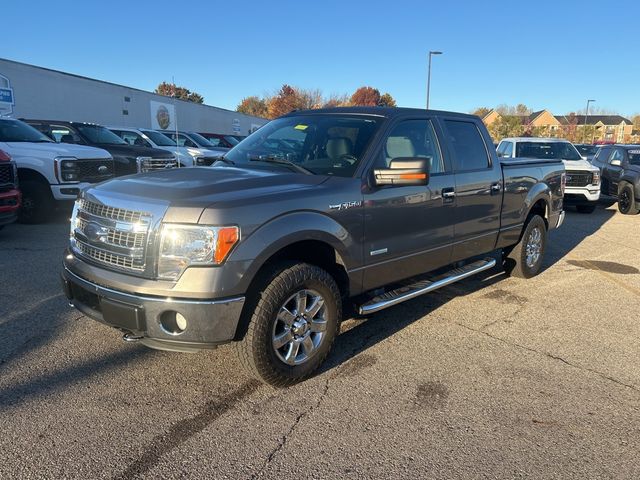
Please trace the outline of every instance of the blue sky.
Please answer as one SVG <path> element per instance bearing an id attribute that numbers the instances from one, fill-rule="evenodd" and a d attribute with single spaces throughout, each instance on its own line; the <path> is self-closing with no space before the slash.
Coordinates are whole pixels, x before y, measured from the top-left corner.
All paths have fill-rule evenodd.
<path id="1" fill-rule="evenodd" d="M 433 58 L 431 108 L 466 112 L 478 106 L 524 103 L 535 109 L 548 108 L 557 114 L 583 109 L 588 98 L 596 99 L 596 107 L 629 115 L 640 112 L 640 0 L 619 0 L 613 3 L 587 0 L 484 1 L 377 1 L 217 1 L 143 2 L 112 0 L 105 2 L 56 0 L 52 1 L 3 1 L 1 57 L 152 91 L 161 80 L 171 80 L 203 95 L 207 104 L 233 109 L 244 96 L 273 92 L 284 83 L 331 93 L 350 93 L 363 83 L 393 94 L 400 106 L 424 107 L 426 95 L 426 57 L 428 50 L 442 50 L 444 55 Z"/>

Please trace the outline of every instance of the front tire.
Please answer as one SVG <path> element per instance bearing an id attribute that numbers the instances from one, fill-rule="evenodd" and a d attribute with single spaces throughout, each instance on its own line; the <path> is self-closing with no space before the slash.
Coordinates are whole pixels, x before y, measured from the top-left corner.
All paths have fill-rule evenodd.
<path id="1" fill-rule="evenodd" d="M 308 377 L 322 364 L 329 352 L 337 334 L 342 312 L 340 292 L 336 283 L 329 273 L 314 265 L 301 263 L 287 265 L 274 270 L 263 285 L 243 339 L 235 344 L 240 361 L 250 374 L 265 383 L 278 387 L 285 387 L 296 383 Z"/>
<path id="2" fill-rule="evenodd" d="M 515 245 L 511 251 L 506 254 L 505 263 L 505 270 L 512 276 L 523 278 L 530 278 L 537 275 L 541 271 L 547 240 L 547 228 L 544 219 L 538 215 L 534 215 L 529 220 L 526 225 L 522 236 L 518 244 Z"/>
<path id="3" fill-rule="evenodd" d="M 29 180 L 20 182 L 20 189 L 22 192 L 22 205 L 18 214 L 18 222 L 26 224 L 35 224 L 42 223 L 48 219 L 53 210 L 54 202 L 49 186 L 38 181 Z"/>
<path id="4" fill-rule="evenodd" d="M 633 187 L 630 183 L 625 183 L 620 186 L 618 197 L 618 208 L 621 213 L 627 215 L 637 215 L 640 211 L 636 206 L 636 200 Z"/>
<path id="5" fill-rule="evenodd" d="M 576 207 L 578 212 L 581 213 L 585 214 L 589 214 L 593 213 L 596 209 L 596 205 L 577 205 Z"/>

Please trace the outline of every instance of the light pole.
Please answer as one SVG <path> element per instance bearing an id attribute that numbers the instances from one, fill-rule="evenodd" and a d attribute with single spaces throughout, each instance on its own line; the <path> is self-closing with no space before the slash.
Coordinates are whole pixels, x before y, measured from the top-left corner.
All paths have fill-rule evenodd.
<path id="1" fill-rule="evenodd" d="M 586 134 L 587 121 L 589 112 L 589 107 L 590 103 L 594 102 L 597 100 L 589 99 L 588 98 L 586 107 L 585 116 L 583 130 L 583 143 L 585 142 Z"/>
<path id="2" fill-rule="evenodd" d="M 428 69 L 427 90 L 427 95 L 426 108 L 429 109 L 430 91 L 431 66 L 432 58 L 433 55 L 440 55 L 444 52 L 438 51 L 429 51 L 428 58 Z"/>

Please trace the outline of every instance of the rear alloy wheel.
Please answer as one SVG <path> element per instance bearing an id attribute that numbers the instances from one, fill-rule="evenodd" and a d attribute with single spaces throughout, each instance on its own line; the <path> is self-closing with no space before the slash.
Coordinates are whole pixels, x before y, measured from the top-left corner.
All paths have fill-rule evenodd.
<path id="1" fill-rule="evenodd" d="M 322 364 L 329 352 L 336 336 L 342 313 L 340 292 L 334 279 L 328 272 L 314 265 L 300 263 L 277 266 L 253 294 L 259 296 L 246 300 L 254 305 L 248 325 L 247 331 L 242 340 L 235 344 L 240 361 L 253 376 L 266 383 L 279 387 L 291 385 L 308 377 Z"/>
<path id="2" fill-rule="evenodd" d="M 511 251 L 506 254 L 505 263 L 505 270 L 512 276 L 523 278 L 530 278 L 538 274 L 542 268 L 542 264 L 546 247 L 547 235 L 547 230 L 545 221 L 538 215 L 534 215 L 529 220 L 526 225 L 519 243 L 515 245 Z"/>
<path id="3" fill-rule="evenodd" d="M 618 208 L 621 213 L 627 215 L 634 215 L 638 214 L 640 210 L 636 206 L 636 201 L 633 188 L 631 184 L 625 183 L 621 185 L 618 196 Z"/>

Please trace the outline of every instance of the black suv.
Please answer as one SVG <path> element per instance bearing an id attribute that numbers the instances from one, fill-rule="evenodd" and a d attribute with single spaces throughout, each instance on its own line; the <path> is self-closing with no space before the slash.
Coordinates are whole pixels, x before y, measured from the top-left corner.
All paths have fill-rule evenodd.
<path id="1" fill-rule="evenodd" d="M 170 152 L 164 150 L 139 146 L 131 145 L 106 128 L 97 124 L 77 122 L 25 119 L 24 121 L 58 143 L 67 143 L 91 146 L 101 148 L 107 151 L 112 155 L 115 165 L 115 175 L 119 176 L 159 169 L 176 167 L 176 157 Z"/>
<path id="2" fill-rule="evenodd" d="M 602 183 L 602 193 L 614 197 L 618 200 L 619 211 L 624 214 L 640 214 L 640 145 L 607 145 L 601 147 L 596 154 L 592 162 L 596 166 L 601 169 Z"/>

